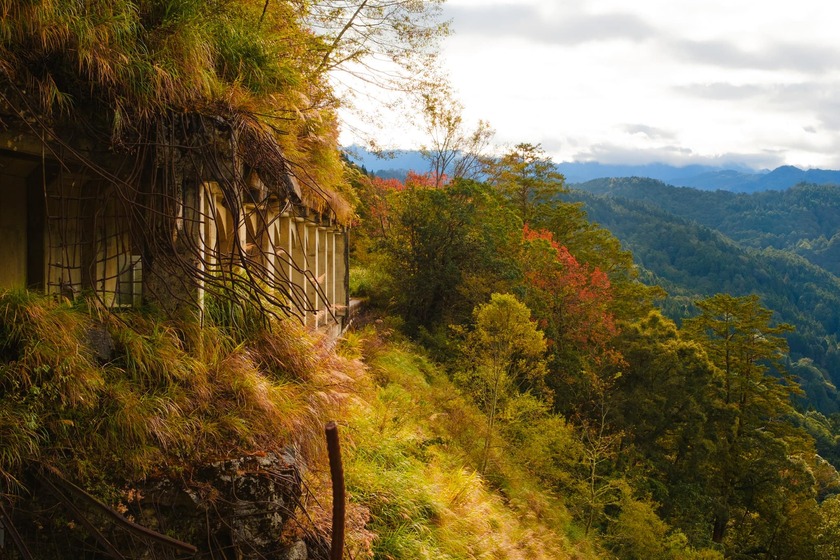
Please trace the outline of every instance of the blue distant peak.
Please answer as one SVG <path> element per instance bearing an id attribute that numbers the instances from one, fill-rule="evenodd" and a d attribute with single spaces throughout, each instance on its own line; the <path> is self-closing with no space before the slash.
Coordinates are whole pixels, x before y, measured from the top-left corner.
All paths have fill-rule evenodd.
<path id="1" fill-rule="evenodd" d="M 781 166 L 771 171 L 763 170 L 757 171 L 738 163 L 724 166 L 690 165 L 681 167 L 660 163 L 638 165 L 604 164 L 596 162 L 565 162 L 557 164 L 557 168 L 566 178 L 567 185 L 603 178 L 634 177 L 644 177 L 658 180 L 676 186 L 683 186 L 706 190 L 725 190 L 737 192 L 753 192 L 769 190 L 783 190 L 800 183 L 829 184 L 840 184 L 840 171 L 816 169 L 805 170 L 789 165 Z M 359 146 L 352 146 L 344 149 L 351 160 L 372 172 L 412 171 L 425 172 L 429 170 L 429 164 L 417 150 L 394 150 L 384 157 L 374 154 Z"/>

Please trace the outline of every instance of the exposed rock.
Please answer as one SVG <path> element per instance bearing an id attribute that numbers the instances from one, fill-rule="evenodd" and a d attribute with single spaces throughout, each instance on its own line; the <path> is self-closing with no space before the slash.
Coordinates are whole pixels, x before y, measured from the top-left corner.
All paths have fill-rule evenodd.
<path id="1" fill-rule="evenodd" d="M 107 362 L 113 359 L 115 348 L 115 344 L 112 336 L 105 325 L 101 324 L 96 324 L 88 330 L 88 343 L 96 359 L 101 363 Z"/>
<path id="2" fill-rule="evenodd" d="M 81 558 L 104 558 L 112 556 L 84 555 L 92 549 L 102 551 L 111 546 L 126 558 L 156 560 L 185 558 L 184 553 L 170 543 L 148 537 L 147 529 L 198 548 L 198 557 L 233 558 L 240 560 L 317 560 L 323 557 L 323 542 L 309 534 L 304 540 L 285 527 L 297 510 L 302 492 L 300 470 L 293 457 L 277 452 L 234 458 L 206 465 L 182 480 L 160 479 L 132 485 L 126 491 L 124 502 L 116 508 L 129 522 L 122 522 L 102 511 L 109 506 L 96 505 L 94 497 L 74 496 L 71 502 L 59 500 L 54 486 L 44 478 L 33 478 L 30 495 L 20 500 L 18 509 L 11 514 L 12 520 L 34 556 L 59 560 Z M 0 558 L 20 558 L 6 534 L 0 543 Z M 37 512 L 50 512 L 42 516 Z"/>
<path id="3" fill-rule="evenodd" d="M 158 531 L 179 535 L 181 539 L 192 542 L 201 549 L 237 550 L 237 558 L 244 560 L 252 559 L 303 560 L 309 557 L 303 540 L 284 547 L 281 538 L 284 526 L 295 510 L 302 492 L 299 470 L 290 456 L 273 453 L 235 458 L 210 464 L 196 472 L 188 484 L 176 483 L 169 480 L 156 481 L 147 488 L 141 488 L 138 517 L 143 524 Z"/>
<path id="4" fill-rule="evenodd" d="M 300 540 L 301 541 L 297 541 L 291 545 L 284 551 L 285 555 L 285 560 L 307 560 L 309 557 L 308 553 L 308 549 L 304 541 Z"/>

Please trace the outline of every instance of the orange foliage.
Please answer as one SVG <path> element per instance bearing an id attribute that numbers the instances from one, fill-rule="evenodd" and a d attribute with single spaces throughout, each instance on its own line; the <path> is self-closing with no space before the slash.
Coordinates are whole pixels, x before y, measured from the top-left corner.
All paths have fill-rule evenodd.
<path id="1" fill-rule="evenodd" d="M 383 178 L 374 176 L 371 180 L 374 187 L 378 192 L 397 191 L 402 191 L 406 188 L 405 184 L 398 179 L 394 178 Z"/>
<path id="2" fill-rule="evenodd" d="M 417 173 L 413 171 L 408 171 L 405 182 L 408 187 L 419 188 L 435 188 L 439 185 L 445 185 L 448 181 L 445 175 L 440 178 L 440 181 L 437 181 L 435 176 L 432 172 L 422 173 Z"/>
<path id="3" fill-rule="evenodd" d="M 526 224 L 523 231 L 525 246 L 525 274 L 526 286 L 530 294 L 529 303 L 549 341 L 549 346 L 557 349 L 564 345 L 570 345 L 591 355 L 609 359 L 608 343 L 617 333 L 615 319 L 608 309 L 613 297 L 610 281 L 606 274 L 598 268 L 582 264 L 562 245 L 555 241 L 551 232 L 543 230 L 533 230 Z"/>
<path id="4" fill-rule="evenodd" d="M 415 188 L 424 189 L 438 188 L 435 177 L 432 173 L 419 173 L 409 170 L 404 181 L 394 178 L 383 178 L 375 176 L 370 179 L 371 191 L 370 199 L 366 202 L 369 207 L 370 215 L 374 222 L 379 224 L 380 228 L 383 232 L 387 227 L 391 212 L 391 202 L 389 198 L 389 194 Z M 444 175 L 442 184 L 446 184 L 447 179 Z"/>

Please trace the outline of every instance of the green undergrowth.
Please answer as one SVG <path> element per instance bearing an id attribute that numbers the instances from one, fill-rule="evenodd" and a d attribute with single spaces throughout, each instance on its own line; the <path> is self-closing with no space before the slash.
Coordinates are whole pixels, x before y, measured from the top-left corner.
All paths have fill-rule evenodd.
<path id="1" fill-rule="evenodd" d="M 308 467 L 305 512 L 298 520 L 302 528 L 321 534 L 329 527 L 329 483 L 323 451 L 323 424 L 331 418 L 341 420 L 350 500 L 348 521 L 349 558 L 407 559 L 607 559 L 602 533 L 583 531 L 574 495 L 573 466 L 580 463 L 570 429 L 562 419 L 548 416 L 526 398 L 510 404 L 492 441 L 485 475 L 479 474 L 485 451 L 486 416 L 419 347 L 394 334 L 386 321 L 347 335 L 337 348 L 294 322 L 275 321 L 269 330 L 248 330 L 247 337 L 217 316 L 221 327 L 159 318 L 150 312 L 108 313 L 92 302 L 79 303 L 22 292 L 0 292 L 0 495 L 11 501 L 26 494 L 31 473 L 42 467 L 57 471 L 105 501 L 116 505 L 133 482 L 159 476 L 189 481 L 192 471 L 218 459 L 292 447 Z M 695 558 L 647 551 L 633 539 L 659 531 L 641 544 L 665 542 L 669 528 L 657 526 L 649 504 L 629 501 L 620 529 L 609 534 L 611 550 L 632 549 L 624 558 Z"/>
<path id="2" fill-rule="evenodd" d="M 84 487 L 101 490 L 100 495 L 129 482 L 152 476 L 189 476 L 189 471 L 206 462 L 248 453 L 294 447 L 302 458 L 314 457 L 322 445 L 324 419 L 333 416 L 348 394 L 361 365 L 336 354 L 330 345 L 294 322 L 279 322 L 243 342 L 212 325 L 164 320 L 149 313 L 131 312 L 112 314 L 89 302 L 74 303 L 24 292 L 0 292 L 0 491 L 14 493 L 25 492 L 26 473 L 42 464 L 57 469 Z"/>
<path id="3" fill-rule="evenodd" d="M 376 334 L 372 329 L 350 337 L 349 343 L 359 347 L 369 368 L 369 383 L 363 386 L 351 411 L 347 428 L 351 445 L 345 470 L 352 502 L 369 509 L 367 543 L 355 543 L 370 550 L 375 559 L 415 558 L 446 559 L 477 558 L 520 559 L 601 559 L 597 546 L 577 530 L 560 497 L 553 496 L 516 460 L 505 456 L 504 448 L 495 449 L 493 477 L 482 477 L 477 471 L 483 444 L 484 416 L 448 379 L 445 372 L 426 358 L 417 346 L 388 336 L 382 325 Z"/>

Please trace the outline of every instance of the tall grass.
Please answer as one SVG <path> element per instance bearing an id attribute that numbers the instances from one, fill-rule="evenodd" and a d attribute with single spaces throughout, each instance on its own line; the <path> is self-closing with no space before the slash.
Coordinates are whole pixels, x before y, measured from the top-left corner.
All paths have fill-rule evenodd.
<path id="1" fill-rule="evenodd" d="M 7 489 L 15 487 L 27 466 L 36 461 L 53 465 L 80 481 L 103 476 L 115 483 L 191 469 L 204 462 L 237 454 L 294 447 L 302 458 L 314 457 L 320 448 L 323 424 L 343 405 L 361 367 L 357 361 L 337 355 L 329 345 L 293 322 L 277 321 L 270 331 L 261 331 L 255 338 L 242 342 L 215 328 L 161 320 L 135 311 L 116 316 L 100 312 L 93 303 L 79 306 L 28 293 L 8 292 L 0 294 L 0 473 Z M 109 356 L 93 350 L 91 332 L 104 330 L 113 344 Z"/>
<path id="2" fill-rule="evenodd" d="M 167 116 L 190 114 L 212 117 L 238 130 L 252 157 L 286 158 L 300 181 L 304 203 L 320 211 L 333 210 L 342 222 L 349 222 L 353 213 L 339 156 L 335 113 L 337 106 L 326 72 L 318 67 L 326 44 L 323 36 L 311 32 L 307 19 L 308 3 L 272 2 L 270 7 L 262 0 L 213 1 L 193 0 L 54 0 L 34 1 L 0 0 L 0 96 L 8 108 L 19 109 L 22 122 L 32 112 L 36 118 L 20 125 L 50 127 L 55 119 L 109 136 L 114 149 L 162 140 L 151 134 L 157 124 L 167 124 Z M 144 150 L 132 150 L 139 158 Z"/>
<path id="3" fill-rule="evenodd" d="M 385 559 L 414 558 L 454 559 L 471 558 L 526 559 L 599 558 L 596 545 L 586 539 L 575 543 L 566 536 L 570 528 L 570 517 L 561 501 L 552 497 L 534 476 L 498 451 L 495 459 L 496 479 L 492 484 L 475 471 L 481 454 L 480 440 L 484 424 L 482 412 L 460 395 L 444 373 L 417 349 L 404 342 L 384 340 L 369 330 L 365 342 L 356 342 L 362 349 L 370 370 L 369 382 L 351 409 L 347 430 L 352 441 L 346 470 L 353 501 L 368 508 L 370 520 L 365 528 L 376 536 L 362 535 L 359 540 L 370 544 L 369 556 Z"/>

